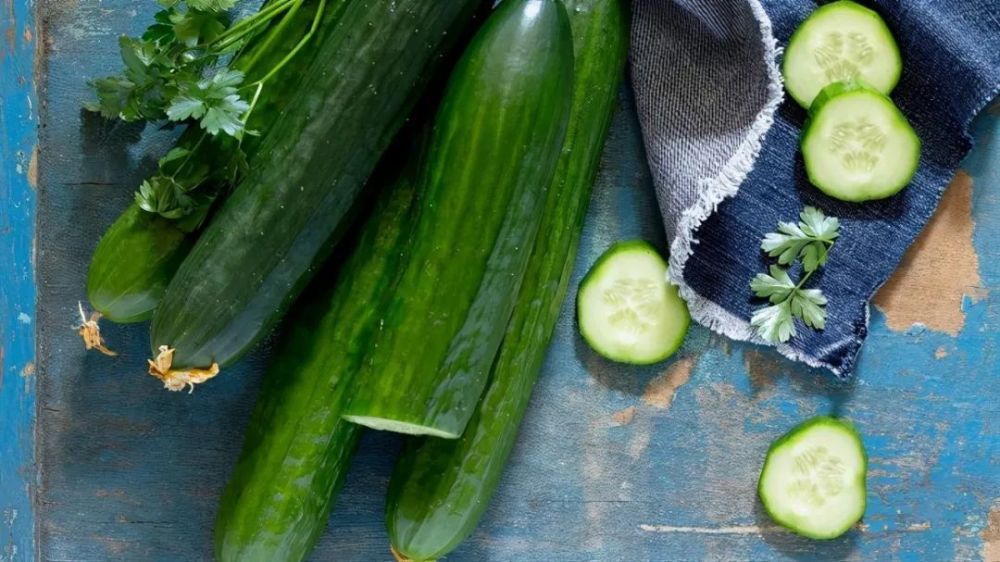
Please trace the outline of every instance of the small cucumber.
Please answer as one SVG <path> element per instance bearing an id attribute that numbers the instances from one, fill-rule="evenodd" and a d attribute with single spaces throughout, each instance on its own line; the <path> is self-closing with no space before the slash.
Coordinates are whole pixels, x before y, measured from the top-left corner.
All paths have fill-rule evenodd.
<path id="1" fill-rule="evenodd" d="M 921 142 L 904 115 L 886 95 L 858 81 L 833 83 L 822 90 L 813 103 L 809 119 L 802 132 L 801 147 L 806 171 L 811 183 L 829 196 L 845 201 L 856 202 L 886 198 L 897 193 L 909 184 L 919 165 Z"/>
<path id="2" fill-rule="evenodd" d="M 488 381 L 490 370 L 506 329 L 541 220 L 547 186 L 552 179 L 564 137 L 572 96 L 573 46 L 568 16 L 559 0 L 504 0 L 476 34 L 450 77 L 440 109 L 434 118 L 434 130 L 421 178 L 418 221 L 407 267 L 402 271 L 398 289 L 344 418 L 377 429 L 457 439 L 463 432 Z"/>
<path id="3" fill-rule="evenodd" d="M 758 494 L 767 512 L 774 521 L 798 534 L 815 539 L 831 539 L 840 536 L 861 520 L 866 508 L 866 488 L 867 456 L 860 436 L 850 423 L 831 417 L 819 416 L 798 425 L 772 444 L 769 450 L 759 479 Z"/>
<path id="4" fill-rule="evenodd" d="M 510 454 L 567 293 L 584 218 L 623 72 L 628 43 L 627 18 L 621 0 L 564 0 L 572 27 L 575 61 L 572 107 L 563 151 L 548 192 L 540 231 L 546 235 L 537 237 L 510 322 L 492 370 L 490 382 L 460 439 L 412 438 L 405 447 L 390 481 L 385 518 L 394 551 L 411 560 L 428 560 L 446 556 L 472 532 L 490 502 Z"/>
<path id="5" fill-rule="evenodd" d="M 690 314 L 676 287 L 667 282 L 667 265 L 655 248 L 645 241 L 635 240 L 616 243 L 601 256 L 581 282 L 577 300 L 577 314 L 581 336 L 597 353 L 613 361 L 640 365 L 656 363 L 670 357 L 682 344 L 690 323 Z"/>
<path id="6" fill-rule="evenodd" d="M 792 97 L 803 107 L 808 109 L 819 92 L 828 85 L 837 81 L 861 79 L 883 94 L 889 94 L 898 82 L 902 69 L 901 56 L 895 40 L 887 25 L 877 13 L 850 0 L 841 0 L 818 7 L 794 32 L 784 52 L 783 71 L 786 88 Z"/>

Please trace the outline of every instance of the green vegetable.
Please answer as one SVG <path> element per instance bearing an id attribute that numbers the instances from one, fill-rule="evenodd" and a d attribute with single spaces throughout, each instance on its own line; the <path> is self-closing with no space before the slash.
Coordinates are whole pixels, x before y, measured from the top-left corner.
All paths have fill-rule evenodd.
<path id="1" fill-rule="evenodd" d="M 415 438 L 407 443 L 391 481 L 385 517 L 394 551 L 412 560 L 428 560 L 445 556 L 471 533 L 489 503 L 509 455 L 548 347 L 569 284 L 584 216 L 623 71 L 628 42 L 626 14 L 619 0 L 566 0 L 565 5 L 572 25 L 575 54 L 574 93 L 566 139 L 546 200 L 540 231 L 546 234 L 536 238 L 521 290 L 491 375 L 491 381 L 460 439 Z"/>
<path id="2" fill-rule="evenodd" d="M 919 165 L 921 142 L 903 114 L 888 97 L 865 84 L 856 81 L 833 83 L 822 90 L 811 106 L 809 119 L 802 132 L 801 146 L 806 172 L 811 183 L 829 196 L 845 201 L 858 202 L 886 198 L 897 193 L 909 184 Z"/>
<path id="3" fill-rule="evenodd" d="M 758 336 L 770 343 L 784 343 L 797 334 L 795 319 L 800 319 L 810 328 L 820 330 L 825 329 L 827 299 L 819 289 L 807 289 L 803 288 L 813 274 L 827 262 L 828 254 L 839 235 L 840 222 L 835 217 L 827 217 L 819 210 L 813 207 L 807 207 L 801 212 L 798 224 L 780 221 L 777 233 L 767 233 L 760 247 L 772 257 L 777 257 L 779 265 L 792 265 L 801 260 L 803 275 L 798 282 L 793 281 L 788 270 L 777 265 L 770 265 L 769 274 L 760 273 L 751 281 L 750 286 L 756 296 L 770 300 L 770 305 L 755 312 L 750 323 L 757 331 Z"/>
<path id="4" fill-rule="evenodd" d="M 898 82 L 902 69 L 900 53 L 895 40 L 886 24 L 876 12 L 849 0 L 841 0 L 820 6 L 795 30 L 784 52 L 783 71 L 786 89 L 803 108 L 810 108 L 816 95 L 825 87 L 837 81 L 861 79 L 869 83 L 882 94 L 889 94 Z"/>
<path id="5" fill-rule="evenodd" d="M 502 340 L 541 220 L 546 187 L 552 178 L 563 141 L 572 94 L 573 46 L 567 14 L 558 0 L 504 0 L 476 35 L 452 74 L 441 107 L 436 116 L 427 161 L 422 171 L 419 217 L 409 264 L 401 273 L 400 283 L 344 419 L 378 429 L 455 438 L 462 433 L 486 384 L 495 354 Z"/>
<path id="6" fill-rule="evenodd" d="M 604 357 L 619 362 L 642 365 L 660 362 L 674 354 L 682 345 L 690 323 L 690 314 L 676 287 L 668 282 L 667 264 L 653 246 L 641 239 L 616 243 L 600 257 L 581 282 L 577 298 L 577 316 L 581 335 L 591 348 Z"/>
<path id="7" fill-rule="evenodd" d="M 180 138 L 176 146 L 161 161 L 158 173 L 143 183 L 135 202 L 124 211 L 100 239 L 90 264 L 87 285 L 88 298 L 93 308 L 114 322 L 135 322 L 148 320 L 162 297 L 167 285 L 196 239 L 199 227 L 213 200 L 247 167 L 244 158 L 252 160 L 259 145 L 259 137 L 247 136 L 240 144 L 230 138 L 209 136 L 192 126 Z M 289 29 L 307 29 L 320 6 L 317 0 L 308 3 L 285 19 L 275 22 L 244 49 L 230 64 L 254 80 L 261 78 L 301 40 L 303 31 L 290 33 Z M 315 55 L 314 50 L 305 50 L 287 63 L 261 90 L 256 107 L 248 122 L 254 129 L 267 130 L 277 121 Z M 345 2 L 336 0 L 324 9 L 317 37 L 334 21 Z"/>
<path id="8" fill-rule="evenodd" d="M 378 206 L 337 274 L 321 275 L 316 289 L 306 294 L 294 308 L 265 376 L 264 383 L 250 423 L 242 455 L 224 493 L 215 529 L 216 554 L 219 562 L 294 562 L 304 560 L 324 528 L 361 428 L 340 418 L 352 381 L 370 345 L 411 237 L 414 184 L 412 164 L 382 192 Z M 394 162 L 383 162 L 379 167 L 398 170 Z"/>
<path id="9" fill-rule="evenodd" d="M 774 521 L 798 534 L 815 539 L 832 539 L 842 535 L 861 520 L 866 508 L 866 488 L 867 456 L 860 436 L 851 424 L 835 418 L 820 415 L 795 427 L 771 445 L 759 479 L 758 494 L 767 512 Z"/>
<path id="10" fill-rule="evenodd" d="M 315 60 L 307 72 L 296 96 L 263 141 L 252 169 L 219 210 L 173 278 L 152 320 L 151 343 L 159 358 L 151 371 L 171 388 L 180 389 L 198 368 L 211 372 L 238 359 L 275 325 L 342 232 L 342 220 L 393 135 L 397 132 L 444 51 L 475 12 L 478 1 L 369 0 L 349 3 L 316 49 Z"/>

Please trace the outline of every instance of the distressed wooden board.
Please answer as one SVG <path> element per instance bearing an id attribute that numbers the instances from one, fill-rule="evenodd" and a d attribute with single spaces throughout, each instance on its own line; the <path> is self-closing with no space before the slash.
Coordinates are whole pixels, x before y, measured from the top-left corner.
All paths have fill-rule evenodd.
<path id="1" fill-rule="evenodd" d="M 645 369 L 618 367 L 598 359 L 577 340 L 568 304 L 509 469 L 478 531 L 450 560 L 727 560 L 798 559 L 1000 560 L 1000 358 L 998 354 L 1000 259 L 1000 118 L 983 116 L 977 124 L 980 146 L 966 165 L 972 183 L 950 191 L 941 215 L 881 300 L 886 312 L 873 310 L 872 333 L 855 380 L 848 384 L 791 364 L 769 351 L 724 340 L 695 327 L 676 360 Z M 142 370 L 147 351 L 146 326 L 108 327 L 105 334 L 122 356 L 115 359 L 84 353 L 75 333 L 76 301 L 83 298 L 84 267 L 96 241 L 173 137 L 173 133 L 107 125 L 79 113 L 87 79 L 118 66 L 114 37 L 142 30 L 154 8 L 153 2 L 49 0 L 39 7 L 45 45 L 41 81 L 42 120 L 36 240 L 33 236 L 34 194 L 27 180 L 32 145 L 31 44 L 22 28 L 31 25 L 29 5 L 15 5 L 15 56 L 4 51 L 0 106 L 3 166 L 0 209 L 3 372 L 0 399 L 0 509 L 18 509 L 14 525 L 0 524 L 0 545 L 16 545 L 19 551 L 0 550 L 0 562 L 37 558 L 49 561 L 210 561 L 210 533 L 218 495 L 236 455 L 266 349 L 191 395 L 165 393 Z M 754 497 L 757 472 L 769 441 L 814 412 L 846 415 L 860 426 L 871 456 L 869 506 L 863 527 L 834 542 L 807 542 L 772 527 Z M 642 236 L 664 245 L 630 101 L 625 95 L 607 148 L 577 265 L 576 280 L 613 240 Z M 367 435 L 315 560 L 389 560 L 381 504 L 398 439 L 390 434 Z M 30 259 L 36 241 L 38 305 L 35 311 Z M 37 481 L 33 519 L 25 490 Z M 28 371 L 36 334 L 39 369 Z M 6 71 L 15 59 L 23 84 Z M 29 438 L 37 404 L 37 442 Z"/>

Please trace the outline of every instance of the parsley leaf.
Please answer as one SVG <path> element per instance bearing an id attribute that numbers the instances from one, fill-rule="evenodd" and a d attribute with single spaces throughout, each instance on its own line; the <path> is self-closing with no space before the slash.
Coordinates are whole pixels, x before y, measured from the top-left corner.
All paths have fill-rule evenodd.
<path id="1" fill-rule="evenodd" d="M 813 274 L 827 262 L 829 250 L 839 236 L 839 219 L 825 216 L 819 209 L 807 207 L 801 212 L 799 223 L 779 222 L 778 231 L 766 234 L 760 247 L 770 256 L 777 258 L 778 265 L 771 265 L 768 273 L 757 274 L 750 282 L 751 289 L 757 298 L 766 298 L 771 304 L 754 312 L 750 321 L 760 337 L 770 343 L 784 343 L 796 335 L 795 319 L 801 320 L 807 327 L 818 330 L 825 329 L 827 317 L 826 306 L 828 301 L 821 290 L 802 288 Z M 783 265 L 791 265 L 801 261 L 803 276 L 797 284 Z"/>
<path id="2" fill-rule="evenodd" d="M 195 10 L 215 12 L 220 12 L 231 9 L 235 6 L 237 0 L 187 0 L 187 4 L 191 9 Z"/>
<path id="3" fill-rule="evenodd" d="M 244 130 L 243 114 L 249 109 L 249 104 L 240 98 L 236 86 L 242 82 L 244 77 L 242 72 L 229 69 L 222 69 L 209 79 L 200 80 L 194 83 L 187 82 L 180 85 L 180 91 L 167 108 L 166 115 L 171 121 L 181 121 L 194 118 L 200 121 L 200 126 L 211 134 L 216 135 L 221 131 L 231 136 L 238 137 Z"/>
<path id="4" fill-rule="evenodd" d="M 174 11 L 169 15 L 169 19 L 175 39 L 187 47 L 193 47 L 210 44 L 217 39 L 225 32 L 226 26 L 225 22 L 220 14 L 191 9 L 184 12 Z"/>
<path id="5" fill-rule="evenodd" d="M 769 342 L 775 343 L 788 341 L 792 337 L 796 335 L 796 330 L 789 302 L 785 301 L 756 310 L 751 319 L 751 324 L 762 338 Z"/>
<path id="6" fill-rule="evenodd" d="M 787 265 L 801 259 L 806 272 L 813 272 L 827 262 L 829 248 L 839 235 L 839 219 L 825 216 L 820 210 L 813 207 L 806 207 L 801 213 L 799 223 L 782 222 L 778 223 L 778 232 L 766 234 L 760 247 L 770 256 L 778 258 L 778 264 Z"/>

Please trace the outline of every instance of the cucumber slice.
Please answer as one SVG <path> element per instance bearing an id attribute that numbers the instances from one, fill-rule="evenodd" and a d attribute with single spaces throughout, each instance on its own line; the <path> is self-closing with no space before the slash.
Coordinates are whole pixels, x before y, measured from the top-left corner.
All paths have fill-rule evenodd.
<path id="1" fill-rule="evenodd" d="M 828 195 L 841 200 L 857 202 L 885 198 L 897 193 L 910 182 L 918 167 L 921 148 L 921 142 L 905 117 L 888 97 L 865 84 L 856 81 L 832 83 L 816 97 L 802 135 L 801 146 L 806 171 L 811 183 Z"/>
<path id="2" fill-rule="evenodd" d="M 774 521 L 796 533 L 813 539 L 832 539 L 841 535 L 862 519 L 866 506 L 866 483 L 867 457 L 859 434 L 849 423 L 827 416 L 819 416 L 800 424 L 773 443 L 768 452 L 759 480 L 758 494 L 767 512 Z"/>
<path id="3" fill-rule="evenodd" d="M 601 256 L 582 281 L 577 298 L 578 319 L 581 336 L 598 354 L 614 361 L 640 365 L 656 363 L 669 357 L 681 346 L 690 322 L 690 316 L 685 303 L 678 294 L 677 288 L 667 282 L 667 265 L 654 247 L 644 241 L 636 240 L 617 243 Z"/>
<path id="4" fill-rule="evenodd" d="M 821 6 L 798 27 L 790 39 L 784 53 L 783 72 L 787 91 L 803 107 L 808 109 L 816 96 L 826 85 L 843 80 L 862 79 L 884 94 L 890 93 L 898 82 L 902 68 L 901 56 L 897 45 L 888 27 L 877 13 L 849 0 L 842 0 Z"/>

